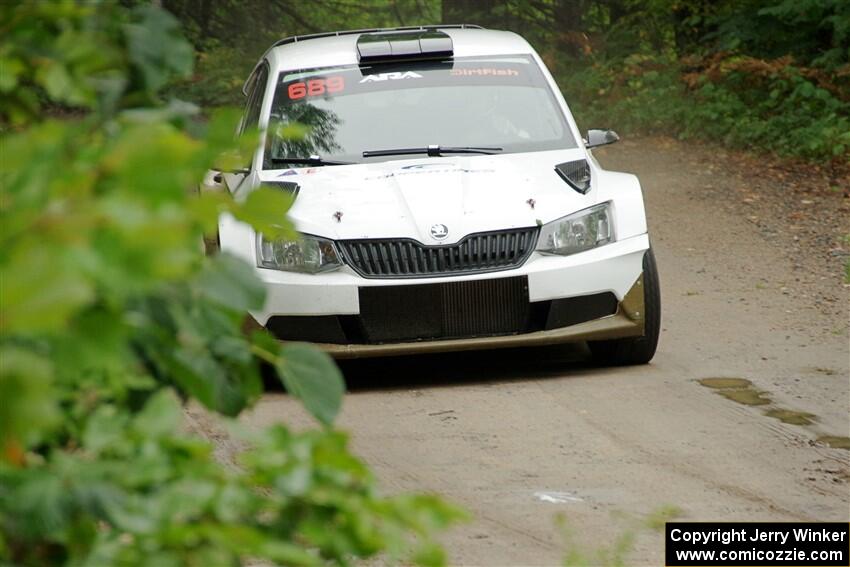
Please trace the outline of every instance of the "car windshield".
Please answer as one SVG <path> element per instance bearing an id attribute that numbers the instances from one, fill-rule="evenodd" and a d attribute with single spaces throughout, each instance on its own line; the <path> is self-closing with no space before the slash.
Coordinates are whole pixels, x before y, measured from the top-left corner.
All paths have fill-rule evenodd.
<path id="1" fill-rule="evenodd" d="M 363 157 L 363 151 L 422 148 L 432 145 L 447 147 L 496 147 L 501 152 L 525 152 L 578 147 L 538 64 L 529 56 L 465 57 L 445 61 L 417 62 L 389 65 L 347 66 L 284 72 L 279 75 L 271 111 L 263 168 L 299 167 L 299 164 L 283 164 L 283 158 L 318 156 L 325 160 L 357 162 L 409 158 L 410 155 Z"/>

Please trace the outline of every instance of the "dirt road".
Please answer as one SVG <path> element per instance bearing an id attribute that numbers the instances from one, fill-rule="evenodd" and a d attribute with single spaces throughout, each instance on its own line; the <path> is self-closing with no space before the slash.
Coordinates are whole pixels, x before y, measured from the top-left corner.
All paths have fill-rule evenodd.
<path id="1" fill-rule="evenodd" d="M 344 364 L 350 390 L 339 425 L 351 431 L 355 451 L 369 461 L 387 491 L 436 491 L 470 510 L 476 519 L 445 537 L 452 563 L 470 565 L 558 565 L 572 541 L 588 550 L 609 545 L 624 532 L 637 531 L 628 563 L 663 565 L 663 541 L 660 532 L 635 528 L 663 506 L 675 506 L 686 520 L 850 520 L 850 451 L 815 442 L 821 435 L 847 436 L 850 425 L 847 294 L 839 276 L 840 261 L 824 247 L 810 254 L 797 236 L 782 228 L 782 212 L 772 212 L 775 198 L 797 199 L 748 190 L 756 171 L 729 165 L 708 149 L 691 152 L 673 141 L 626 141 L 598 153 L 605 167 L 638 173 L 645 189 L 649 219 L 662 279 L 663 329 L 659 350 L 651 366 L 600 370 L 589 365 L 585 348 L 575 347 L 432 356 Z M 282 419 L 297 427 L 311 424 L 297 404 L 282 394 L 269 394 L 243 421 L 256 427 Z M 754 386 L 735 391 L 706 388 L 698 380 L 717 377 L 747 379 Z M 765 413 L 780 409 L 812 414 L 775 414 L 810 425 L 787 424 Z M 568 540 L 556 525 L 555 514 L 564 514 L 571 536 Z"/>

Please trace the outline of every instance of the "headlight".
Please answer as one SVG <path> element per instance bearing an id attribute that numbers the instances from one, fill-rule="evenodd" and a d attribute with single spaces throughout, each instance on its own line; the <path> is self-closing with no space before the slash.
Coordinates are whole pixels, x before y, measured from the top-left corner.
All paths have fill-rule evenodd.
<path id="1" fill-rule="evenodd" d="M 267 240 L 262 234 L 258 234 L 256 239 L 257 245 L 257 263 L 258 267 L 287 271 L 309 273 L 317 273 L 338 269 L 342 264 L 333 242 L 328 240 L 308 235 L 301 235 L 300 240 Z"/>
<path id="2" fill-rule="evenodd" d="M 568 255 L 594 248 L 614 241 L 615 237 L 610 209 L 610 201 L 578 212 L 546 224 L 542 228 L 538 242 L 537 251 L 550 254 Z"/>

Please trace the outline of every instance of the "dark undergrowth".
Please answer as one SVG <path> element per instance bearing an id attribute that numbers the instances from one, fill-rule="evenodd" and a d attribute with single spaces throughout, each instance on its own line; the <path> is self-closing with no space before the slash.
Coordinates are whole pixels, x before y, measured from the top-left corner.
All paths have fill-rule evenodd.
<path id="1" fill-rule="evenodd" d="M 703 59 L 653 55 L 638 55 L 571 66 L 559 71 L 559 83 L 582 127 L 614 127 L 622 134 L 668 134 L 683 139 L 699 139 L 721 143 L 726 146 L 803 159 L 826 165 L 838 176 L 846 174 L 850 160 L 850 70 L 845 70 L 843 75 L 795 65 L 789 56 L 768 60 L 726 53 Z"/>

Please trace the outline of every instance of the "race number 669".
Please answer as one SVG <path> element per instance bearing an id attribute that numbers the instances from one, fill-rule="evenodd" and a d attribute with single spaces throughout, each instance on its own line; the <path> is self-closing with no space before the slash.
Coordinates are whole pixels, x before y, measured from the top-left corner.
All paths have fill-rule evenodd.
<path id="1" fill-rule="evenodd" d="M 345 86 L 343 76 L 330 76 L 332 77 L 312 79 L 305 81 L 293 83 L 288 86 L 288 95 L 290 99 L 295 100 L 303 98 L 307 96 L 317 96 L 329 93 L 334 93 L 342 91 Z"/>

